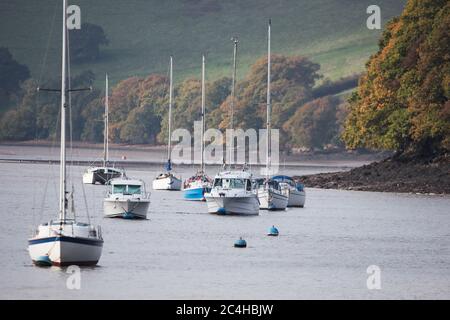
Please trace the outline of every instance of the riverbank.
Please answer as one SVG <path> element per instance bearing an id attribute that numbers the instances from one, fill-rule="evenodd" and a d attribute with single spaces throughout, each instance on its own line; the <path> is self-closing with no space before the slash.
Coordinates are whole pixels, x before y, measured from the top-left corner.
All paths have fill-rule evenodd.
<path id="1" fill-rule="evenodd" d="M 337 189 L 367 191 L 412 193 L 431 194 L 450 194 L 450 155 L 443 155 L 432 159 L 402 159 L 391 157 L 384 160 L 361 166 L 345 172 L 325 173 L 303 176 L 296 176 L 295 179 L 302 182 L 307 187 L 330 189 Z"/>

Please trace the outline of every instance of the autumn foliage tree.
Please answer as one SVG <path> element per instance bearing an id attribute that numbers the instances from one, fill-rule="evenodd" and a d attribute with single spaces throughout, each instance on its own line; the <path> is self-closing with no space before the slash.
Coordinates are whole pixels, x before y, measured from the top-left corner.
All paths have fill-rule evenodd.
<path id="1" fill-rule="evenodd" d="M 450 149 L 450 108 L 448 100 L 450 93 L 450 2 L 446 0 L 409 0 L 401 16 L 388 23 L 379 44 L 379 51 L 368 60 L 366 72 L 360 80 L 358 90 L 350 99 L 350 111 L 343 136 L 348 148 L 364 147 L 395 150 L 402 152 L 410 152 L 429 155 Z"/>
<path id="2" fill-rule="evenodd" d="M 300 106 L 311 98 L 313 88 L 317 79 L 321 79 L 318 73 L 320 66 L 303 57 L 295 56 L 290 57 L 281 55 L 272 55 L 271 83 L 272 105 L 272 120 L 274 128 L 281 128 L 284 122 L 288 120 L 296 110 Z M 246 129 L 251 128 L 263 128 L 266 120 L 267 84 L 267 58 L 261 58 L 255 62 L 246 78 L 237 84 L 237 94 L 235 104 L 235 127 Z M 230 101 L 225 101 L 221 108 L 225 117 L 220 126 L 224 128 L 229 125 L 229 109 Z"/>

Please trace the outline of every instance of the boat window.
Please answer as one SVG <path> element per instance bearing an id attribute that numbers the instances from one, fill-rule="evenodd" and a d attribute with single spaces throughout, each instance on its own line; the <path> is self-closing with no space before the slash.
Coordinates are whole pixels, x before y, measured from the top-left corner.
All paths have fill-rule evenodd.
<path id="1" fill-rule="evenodd" d="M 141 186 L 139 185 L 128 185 L 128 193 L 131 194 L 140 194 L 141 192 Z"/>
<path id="2" fill-rule="evenodd" d="M 125 193 L 126 189 L 126 185 L 122 185 L 116 184 L 118 185 L 113 185 L 113 193 Z"/>
<path id="3" fill-rule="evenodd" d="M 246 180 L 246 189 L 247 191 L 251 191 L 252 189 L 252 185 L 250 180 Z"/>
<path id="4" fill-rule="evenodd" d="M 244 189 L 245 187 L 245 180 L 243 179 L 232 179 L 231 182 L 231 187 L 233 188 L 240 189 Z"/>
<path id="5" fill-rule="evenodd" d="M 214 183 L 214 187 L 221 187 L 222 185 L 222 179 L 215 179 Z"/>

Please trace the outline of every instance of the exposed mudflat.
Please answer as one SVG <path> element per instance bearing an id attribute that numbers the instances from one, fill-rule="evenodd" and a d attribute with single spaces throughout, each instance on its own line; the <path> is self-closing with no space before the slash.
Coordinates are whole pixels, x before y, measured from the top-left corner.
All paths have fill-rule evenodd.
<path id="1" fill-rule="evenodd" d="M 304 183 L 306 187 L 368 191 L 396 192 L 417 193 L 450 194 L 450 158 L 447 154 L 431 160 L 412 160 L 388 158 L 388 159 L 358 167 L 346 172 L 322 173 L 304 176 L 296 176 L 295 178 Z"/>

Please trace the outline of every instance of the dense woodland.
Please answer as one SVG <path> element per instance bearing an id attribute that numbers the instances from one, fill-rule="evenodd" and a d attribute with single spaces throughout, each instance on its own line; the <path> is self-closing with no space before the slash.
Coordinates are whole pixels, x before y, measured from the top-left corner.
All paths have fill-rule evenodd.
<path id="1" fill-rule="evenodd" d="M 450 2 L 446 0 L 409 0 L 401 16 L 389 22 L 379 43 L 379 51 L 367 62 L 364 74 L 333 81 L 321 78 L 320 65 L 302 56 L 272 55 L 272 79 L 273 127 L 281 130 L 282 145 L 285 150 L 300 149 L 320 149 L 333 147 L 362 148 L 428 153 L 448 152 L 450 145 L 450 106 L 448 99 L 450 92 Z M 166 75 L 151 74 L 146 77 L 132 77 L 119 82 L 110 91 L 110 140 L 117 143 L 160 144 L 166 140 L 168 105 L 168 79 Z M 0 50 L 0 68 L 13 66 L 18 70 L 13 82 L 7 88 L 1 80 L 0 140 L 52 139 L 57 135 L 58 117 L 58 94 L 36 91 L 37 86 L 58 88 L 58 80 L 43 84 L 28 78 L 27 70 L 10 56 L 6 48 Z M 235 128 L 264 128 L 266 115 L 267 58 L 260 58 L 255 62 L 246 76 L 237 82 L 235 106 Z M 73 140 L 99 142 L 103 140 L 103 117 L 104 91 L 95 88 L 92 92 L 71 94 L 71 116 Z M 201 84 L 199 78 L 188 78 L 176 84 L 173 118 L 174 127 L 192 130 L 194 121 L 200 119 Z M 207 127 L 225 129 L 229 126 L 231 78 L 225 77 L 206 83 Z M 70 79 L 72 88 L 85 87 L 93 83 L 93 72 L 85 72 Z M 102 44 L 108 43 L 106 37 L 98 29 L 96 33 Z M 357 89 L 350 97 L 341 93 L 356 86 L 359 78 Z"/>
<path id="2" fill-rule="evenodd" d="M 361 77 L 358 89 L 350 99 L 350 112 L 346 122 L 343 138 L 349 148 L 363 147 L 395 150 L 401 152 L 427 154 L 447 152 L 450 148 L 450 105 L 449 101 L 450 91 L 450 0 L 409 0 L 401 16 L 389 22 L 379 43 L 379 51 L 367 62 L 366 73 Z"/>

